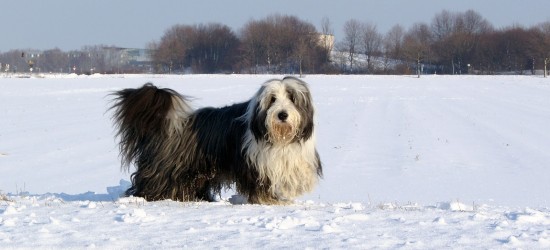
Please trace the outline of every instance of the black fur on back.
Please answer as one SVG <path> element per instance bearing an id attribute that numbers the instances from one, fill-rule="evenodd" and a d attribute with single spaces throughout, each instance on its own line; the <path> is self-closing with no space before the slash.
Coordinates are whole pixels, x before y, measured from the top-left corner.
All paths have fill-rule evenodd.
<path id="1" fill-rule="evenodd" d="M 244 178 L 238 186 L 248 188 L 256 185 L 257 176 L 253 173 L 254 169 L 243 167 L 245 163 L 241 148 L 241 143 L 247 124 L 242 118 L 247 110 L 248 102 L 241 103 L 219 108 L 203 108 L 194 112 L 171 116 L 169 112 L 175 112 L 174 98 L 179 98 L 182 102 L 187 103 L 187 99 L 170 89 L 161 89 L 149 84 L 137 89 L 125 89 L 115 93 L 114 114 L 114 120 L 118 129 L 119 144 L 123 166 L 128 168 L 132 163 L 137 169 L 132 175 L 132 185 L 125 194 L 143 197 L 147 200 L 156 200 L 169 199 L 181 201 L 198 200 L 213 200 L 212 193 L 219 193 L 221 189 L 234 183 L 236 175 L 241 175 L 246 171 Z M 182 128 L 170 130 L 170 124 L 175 123 L 170 119 L 177 119 L 176 124 Z M 240 190 L 246 194 L 247 190 Z"/>

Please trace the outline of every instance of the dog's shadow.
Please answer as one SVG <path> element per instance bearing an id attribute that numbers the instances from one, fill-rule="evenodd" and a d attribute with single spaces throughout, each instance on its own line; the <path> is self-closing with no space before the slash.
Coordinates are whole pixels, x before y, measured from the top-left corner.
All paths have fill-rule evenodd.
<path id="1" fill-rule="evenodd" d="M 132 184 L 128 181 L 121 179 L 118 186 L 107 187 L 107 193 L 97 193 L 89 191 L 84 193 L 77 194 L 57 193 L 33 194 L 26 192 L 20 192 L 16 194 L 11 194 L 9 195 L 20 196 L 46 197 L 52 197 L 60 199 L 64 201 L 91 201 L 98 202 L 117 201 L 121 197 L 123 197 L 125 192 Z"/>
<path id="2" fill-rule="evenodd" d="M 40 195 L 36 194 L 30 194 L 26 192 L 23 192 L 17 195 L 37 196 L 42 197 L 54 197 L 68 202 L 77 201 L 83 201 L 106 202 L 113 202 L 117 201 L 120 197 L 125 197 L 125 191 L 132 185 L 129 181 L 121 179 L 118 186 L 107 187 L 107 193 L 97 193 L 89 191 L 84 193 L 77 194 L 57 193 L 48 193 Z M 247 197 L 238 194 L 234 194 L 226 200 L 222 199 L 216 200 L 219 202 L 224 200 L 229 203 L 233 205 L 241 205 L 248 204 L 248 200 Z"/>

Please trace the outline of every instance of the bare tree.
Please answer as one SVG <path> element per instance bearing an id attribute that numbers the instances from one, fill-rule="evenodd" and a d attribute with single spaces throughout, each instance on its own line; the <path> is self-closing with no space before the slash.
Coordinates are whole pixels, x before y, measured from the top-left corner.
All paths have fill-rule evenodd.
<path id="1" fill-rule="evenodd" d="M 474 34 L 480 34 L 487 31 L 492 30 L 492 25 L 478 13 L 473 10 L 468 10 L 465 12 L 457 15 L 455 23 L 455 32 L 463 32 L 471 35 Z"/>
<path id="2" fill-rule="evenodd" d="M 367 61 L 367 72 L 371 72 L 372 67 L 371 62 L 372 56 L 380 52 L 380 48 L 382 44 L 382 38 L 381 34 L 377 30 L 376 25 L 371 23 L 366 23 L 362 25 L 361 41 L 361 45 Z"/>
<path id="3" fill-rule="evenodd" d="M 361 30 L 361 26 L 360 22 L 354 19 L 349 19 L 344 25 L 344 36 L 343 40 L 340 45 L 340 49 L 347 53 L 347 57 L 349 65 L 349 71 L 353 73 L 354 67 L 355 57 L 358 52 L 360 39 L 361 35 L 360 30 Z"/>
<path id="4" fill-rule="evenodd" d="M 538 39 L 534 42 L 533 46 L 538 48 L 538 54 L 539 52 L 541 59 L 542 57 L 544 68 L 543 66 L 544 77 L 546 78 L 548 74 L 547 69 L 547 67 L 550 62 L 550 21 L 547 21 L 540 24 L 536 27 L 538 35 Z"/>
<path id="5" fill-rule="evenodd" d="M 482 34 L 488 33 L 493 29 L 491 24 L 478 13 L 472 10 L 467 10 L 469 11 L 452 13 L 447 11 L 443 11 L 435 16 L 431 24 L 431 30 L 434 35 L 434 43 L 433 48 L 438 56 L 437 60 L 441 65 L 448 66 L 449 72 L 453 74 L 457 73 L 461 73 L 466 70 L 466 66 L 475 60 L 476 55 L 474 54 L 479 44 L 480 38 Z"/>
<path id="6" fill-rule="evenodd" d="M 393 56 L 393 58 L 397 59 L 401 59 L 402 57 L 402 45 L 404 34 L 404 30 L 402 26 L 400 25 L 395 25 L 390 29 L 386 35 L 385 39 L 387 44 L 388 44 Z"/>
<path id="7" fill-rule="evenodd" d="M 410 29 L 404 37 L 403 46 L 403 50 L 405 55 L 407 59 L 412 60 L 416 63 L 416 69 L 419 79 L 421 74 L 421 63 L 428 57 L 430 50 L 431 40 L 432 35 L 429 28 L 426 24 L 420 23 L 415 23 Z"/>
<path id="8" fill-rule="evenodd" d="M 454 18 L 452 13 L 446 10 L 444 10 L 440 13 L 435 15 L 435 16 L 432 20 L 431 27 L 433 35 L 436 40 L 442 40 L 448 37 L 453 33 L 454 25 Z"/>
<path id="9" fill-rule="evenodd" d="M 152 56 L 156 69 L 162 72 L 170 72 L 177 71 L 182 72 L 189 69 L 197 73 L 205 73 L 224 72 L 232 70 L 239 42 L 238 38 L 228 26 L 211 22 L 210 24 L 201 24 L 193 26 L 183 25 L 176 25 L 167 30 L 159 43 L 149 43 L 154 50 Z"/>
<path id="10" fill-rule="evenodd" d="M 57 48 L 53 49 L 43 51 L 43 56 L 41 66 L 43 68 L 43 72 L 70 72 L 68 64 L 68 58 L 67 53 L 64 52 Z"/>
<path id="11" fill-rule="evenodd" d="M 402 47 L 404 32 L 403 27 L 399 25 L 395 25 L 384 35 L 382 46 L 383 44 L 384 64 L 384 71 L 388 72 L 389 66 L 389 60 L 393 60 L 397 62 L 403 59 Z"/>
<path id="12" fill-rule="evenodd" d="M 153 62 L 158 65 L 158 69 L 164 72 L 172 73 L 174 70 L 179 71 L 183 71 L 185 67 L 185 63 L 187 50 L 191 43 L 190 39 L 193 37 L 193 27 L 186 25 L 175 25 L 168 29 L 161 38 L 156 49 L 152 55 Z"/>
<path id="13" fill-rule="evenodd" d="M 507 29 L 502 32 L 499 40 L 495 41 L 498 43 L 501 57 L 499 61 L 501 61 L 504 67 L 502 70 L 514 72 L 518 74 L 522 74 L 524 70 L 528 69 L 532 61 L 533 56 L 529 54 L 530 48 L 530 42 L 532 39 L 532 33 L 519 26 L 515 26 Z"/>
<path id="14" fill-rule="evenodd" d="M 334 40 L 334 31 L 332 28 L 331 23 L 328 17 L 324 16 L 321 21 L 322 42 L 322 47 L 326 53 L 325 58 L 326 56 L 326 62 L 329 62 L 330 58 L 330 55 L 333 48 Z"/>
<path id="15" fill-rule="evenodd" d="M 250 21 L 242 28 L 240 37 L 241 43 L 241 52 L 240 67 L 253 70 L 252 73 L 258 73 L 258 67 L 265 64 L 270 65 L 269 55 L 268 51 L 270 48 L 270 43 L 268 38 L 268 34 L 270 33 L 268 25 L 266 21 Z"/>
<path id="16" fill-rule="evenodd" d="M 303 21 L 294 16 L 272 15 L 264 19 L 247 23 L 241 32 L 242 51 L 241 64 L 244 67 L 254 68 L 256 73 L 259 68 L 263 68 L 265 72 L 275 72 L 277 73 L 298 71 L 313 72 L 323 63 L 327 62 L 325 50 L 323 51 L 320 39 L 314 25 L 310 23 Z"/>
<path id="17" fill-rule="evenodd" d="M 201 24 L 194 27 L 194 36 L 190 47 L 188 50 L 188 63 L 194 72 L 205 73 L 226 72 L 231 71 L 239 42 L 237 37 L 228 26 L 216 23 L 211 23 L 209 24 Z"/>

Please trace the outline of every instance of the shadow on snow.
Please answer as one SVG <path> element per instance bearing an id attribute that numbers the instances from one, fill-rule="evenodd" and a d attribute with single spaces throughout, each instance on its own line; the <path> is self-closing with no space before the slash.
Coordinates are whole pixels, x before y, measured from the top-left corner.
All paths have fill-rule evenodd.
<path id="1" fill-rule="evenodd" d="M 35 194 L 31 194 L 27 192 L 23 192 L 16 195 L 20 196 L 24 195 L 29 196 L 45 197 L 52 196 L 61 199 L 65 201 L 117 201 L 120 197 L 124 196 L 124 192 L 130 187 L 131 183 L 128 181 L 121 179 L 118 186 L 107 187 L 107 193 L 100 194 L 93 192 L 89 191 L 84 193 L 78 194 L 57 193 Z"/>

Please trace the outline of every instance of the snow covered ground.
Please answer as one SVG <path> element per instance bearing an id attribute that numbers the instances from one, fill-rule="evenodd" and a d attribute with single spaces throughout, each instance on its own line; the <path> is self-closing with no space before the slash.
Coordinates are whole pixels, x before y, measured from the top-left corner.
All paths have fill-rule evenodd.
<path id="1" fill-rule="evenodd" d="M 139 86 L 149 81 L 193 97 L 196 107 L 224 105 L 249 99 L 261 83 L 275 76 L 255 75 L 207 75 L 173 76 L 146 75 L 90 76 L 60 75 L 28 78 L 0 77 L 0 248 L 223 248 L 410 248 L 414 249 L 463 248 L 513 248 L 536 249 L 550 248 L 550 79 L 528 76 L 424 76 L 420 79 L 408 76 L 307 76 L 316 106 L 318 149 L 323 163 L 325 177 L 314 191 L 289 206 L 232 205 L 228 199 L 234 194 L 230 191 L 217 203 L 146 202 L 137 198 L 117 198 L 128 184 L 129 174 L 121 171 L 111 120 L 109 92 L 123 88 Z"/>

